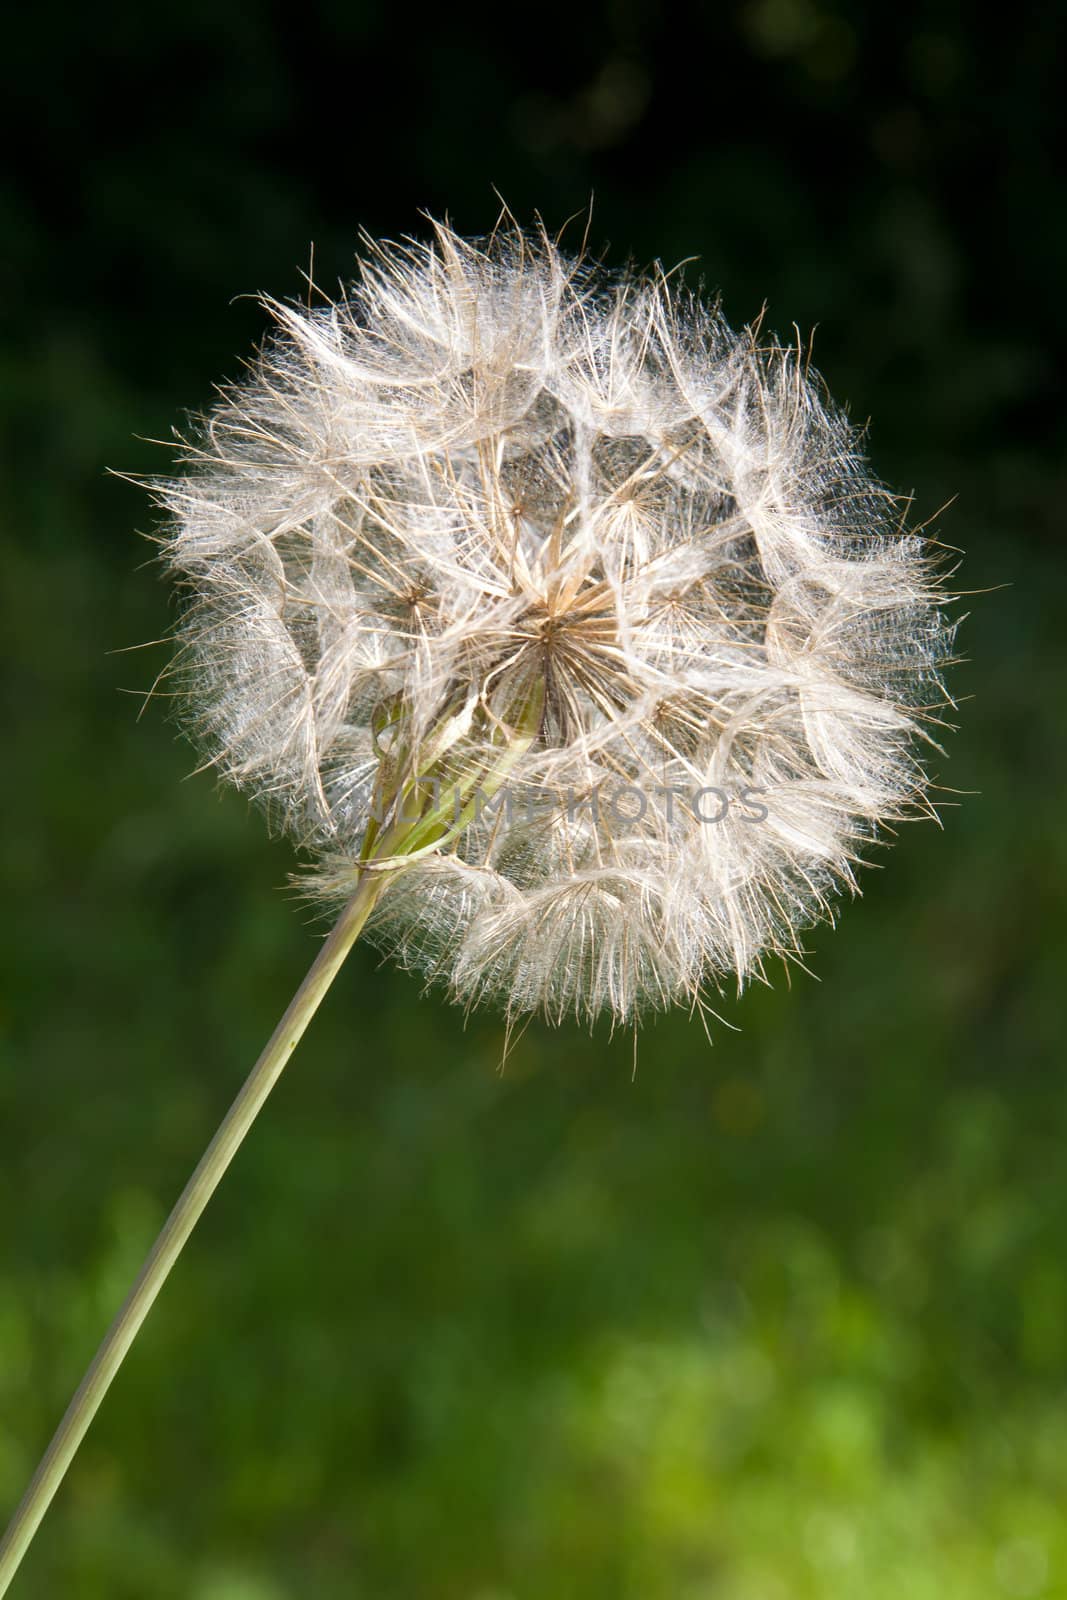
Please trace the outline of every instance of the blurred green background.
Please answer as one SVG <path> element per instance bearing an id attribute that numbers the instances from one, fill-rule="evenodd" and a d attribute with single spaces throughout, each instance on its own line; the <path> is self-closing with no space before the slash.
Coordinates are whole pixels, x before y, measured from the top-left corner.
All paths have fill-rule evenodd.
<path id="1" fill-rule="evenodd" d="M 6 1518 L 159 1224 L 315 950 L 315 931 L 284 888 L 293 859 L 236 796 L 216 793 L 156 704 L 135 716 L 167 649 L 114 654 L 164 634 L 172 604 L 150 561 L 146 496 L 104 472 L 163 470 L 157 440 L 229 375 L 265 326 L 254 293 L 299 294 L 312 240 L 321 284 L 347 273 L 358 234 L 424 233 L 421 208 L 484 232 L 499 202 L 556 227 L 594 198 L 590 240 L 613 263 L 694 257 L 736 325 L 768 305 L 771 328 L 817 328 L 815 362 L 870 435 L 875 468 L 936 522 L 942 540 L 965 549 L 960 717 L 939 777 L 965 797 L 934 826 L 908 827 L 839 921 L 809 937 L 812 972 L 726 1001 L 713 1045 L 682 1015 L 647 1028 L 633 1078 L 630 1038 L 530 1027 L 500 1076 L 500 1020 L 462 1015 L 359 948 L 220 1190 L 130 1357 L 11 1593 L 22 1600 L 852 1600 L 1067 1596 L 1067 1088 L 1059 1049 L 1064 995 L 1064 426 L 1056 358 L 1064 342 L 1067 223 L 1052 146 L 1061 124 L 1060 7 L 1019 6 L 986 33 L 947 2 L 861 8 L 835 0 L 758 0 L 694 9 L 642 1 L 444 9 L 428 20 L 378 0 L 290 7 L 219 0 L 77 9 L 62 0 L 7 24 L 0 264 L 4 697 L 0 1047 L 0 1510 Z"/>

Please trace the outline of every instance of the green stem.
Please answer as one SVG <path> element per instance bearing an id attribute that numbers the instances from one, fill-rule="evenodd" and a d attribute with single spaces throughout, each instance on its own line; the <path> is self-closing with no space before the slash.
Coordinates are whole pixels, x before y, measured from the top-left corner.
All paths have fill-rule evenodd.
<path id="1" fill-rule="evenodd" d="M 387 876 L 370 870 L 363 876 L 179 1198 L 71 1402 L 0 1544 L 0 1597 L 5 1594 L 38 1527 L 129 1348 L 194 1227 L 362 929 Z"/>

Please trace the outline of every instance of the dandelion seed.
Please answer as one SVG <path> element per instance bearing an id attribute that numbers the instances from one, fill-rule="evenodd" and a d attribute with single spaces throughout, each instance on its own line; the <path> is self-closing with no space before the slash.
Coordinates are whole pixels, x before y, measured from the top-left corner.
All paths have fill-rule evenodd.
<path id="1" fill-rule="evenodd" d="M 898 503 L 869 473 L 855 432 L 821 392 L 799 351 L 731 331 L 718 311 L 655 274 L 611 276 L 565 256 L 547 236 L 506 228 L 475 244 L 438 225 L 431 245 L 369 246 L 358 280 L 339 302 L 317 310 L 271 305 L 278 327 L 246 382 L 228 392 L 186 452 L 189 470 L 165 491 L 172 519 L 165 557 L 190 594 L 179 666 L 196 733 L 223 774 L 253 795 L 317 862 L 312 884 L 323 896 L 348 898 L 367 858 L 367 822 L 382 793 L 382 749 L 375 721 L 386 717 L 403 748 L 393 807 L 425 770 L 440 784 L 498 761 L 501 728 L 537 693 L 540 720 L 510 779 L 553 799 L 532 816 L 483 807 L 460 833 L 383 887 L 367 935 L 468 1002 L 497 1001 L 509 1012 L 626 1020 L 642 1010 L 695 1000 L 704 984 L 762 975 L 767 956 L 796 954 L 799 934 L 853 884 L 857 852 L 885 826 L 926 807 L 927 782 L 919 755 L 951 642 L 928 549 L 902 528 Z M 732 804 L 713 827 L 690 806 L 601 806 L 597 818 L 568 815 L 567 795 L 759 792 L 762 820 Z M 434 746 L 459 717 L 466 721 L 446 754 Z"/>

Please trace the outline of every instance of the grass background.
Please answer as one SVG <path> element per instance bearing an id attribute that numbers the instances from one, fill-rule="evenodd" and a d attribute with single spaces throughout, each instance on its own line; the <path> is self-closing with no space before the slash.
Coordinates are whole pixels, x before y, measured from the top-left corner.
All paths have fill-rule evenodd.
<path id="1" fill-rule="evenodd" d="M 879 8 L 810 0 L 658 8 L 648 0 L 450 9 L 427 21 L 373 0 L 351 3 L 71 7 L 17 14 L 5 34 L 8 134 L 0 190 L 3 643 L 0 1032 L 0 1507 L 12 1506 L 142 1255 L 311 956 L 315 935 L 283 889 L 292 858 L 233 794 L 217 794 L 156 708 L 135 712 L 165 653 L 112 654 L 164 633 L 171 603 L 134 531 L 151 526 L 144 496 L 104 470 L 158 471 L 162 438 L 263 331 L 254 293 L 297 294 L 312 240 L 320 283 L 346 274 L 358 233 L 423 232 L 422 207 L 475 234 L 493 223 L 496 185 L 518 215 L 558 225 L 595 195 L 590 240 L 611 262 L 694 257 L 732 319 L 817 329 L 816 365 L 871 434 L 875 467 L 937 521 L 941 538 L 966 550 L 961 709 L 941 781 L 966 795 L 938 830 L 914 826 L 864 879 L 864 897 L 809 940 L 813 972 L 728 1002 L 713 1046 L 682 1016 L 645 1031 L 633 1079 L 630 1039 L 530 1027 L 500 1077 L 501 1023 L 462 1016 L 359 948 L 218 1194 L 122 1373 L 11 1593 L 22 1600 L 840 1600 L 965 1600 L 1067 1596 L 1067 1096 L 1062 1067 L 1064 932 L 1063 418 L 1056 362 L 1064 341 L 1067 217 L 1051 149 L 1061 121 L 1056 6 L 1023 5 L 987 33 L 938 0 Z"/>

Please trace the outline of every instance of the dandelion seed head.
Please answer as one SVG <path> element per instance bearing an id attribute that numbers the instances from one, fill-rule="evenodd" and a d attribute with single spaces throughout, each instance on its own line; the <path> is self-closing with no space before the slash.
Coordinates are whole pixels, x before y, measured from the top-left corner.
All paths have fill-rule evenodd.
<path id="1" fill-rule="evenodd" d="M 223 776 L 256 798 L 314 859 L 313 885 L 326 898 L 352 893 L 375 804 L 400 805 L 403 783 L 383 789 L 383 771 L 459 782 L 498 763 L 518 708 L 536 703 L 536 718 L 505 785 L 450 838 L 385 882 L 367 932 L 401 962 L 445 983 L 456 999 L 588 1020 L 697 1001 L 705 985 L 762 976 L 768 956 L 796 954 L 799 935 L 853 885 L 858 852 L 889 825 L 930 807 L 923 758 L 952 636 L 927 543 L 904 527 L 899 502 L 869 472 L 857 433 L 825 396 L 800 351 L 729 327 L 718 310 L 656 272 L 611 274 L 566 254 L 544 234 L 507 226 L 473 243 L 436 224 L 431 242 L 366 246 L 358 276 L 337 301 L 313 308 L 269 302 L 275 329 L 250 369 L 183 443 L 184 472 L 164 485 L 166 561 L 186 593 L 176 666 L 192 731 Z"/>

